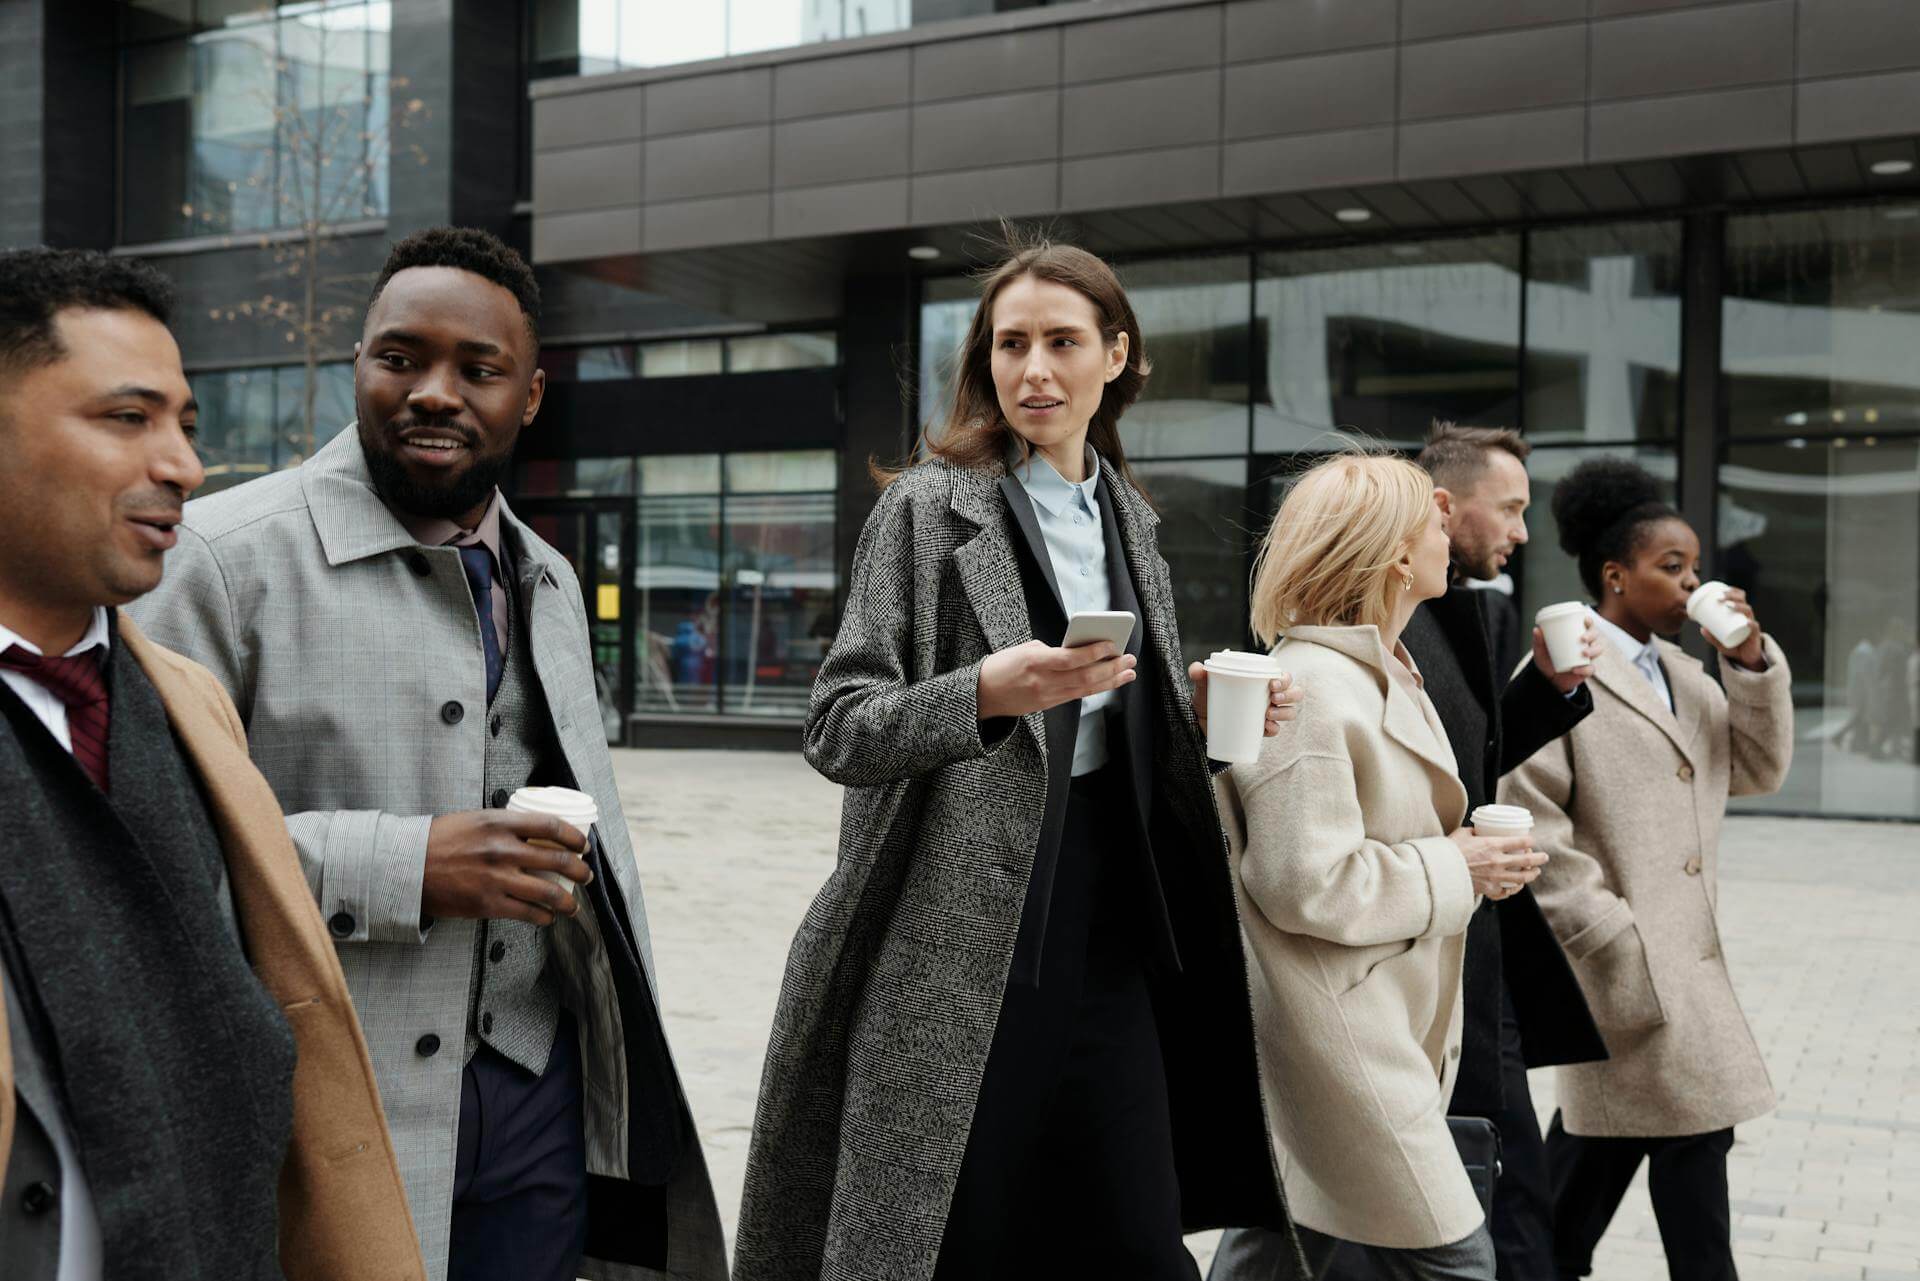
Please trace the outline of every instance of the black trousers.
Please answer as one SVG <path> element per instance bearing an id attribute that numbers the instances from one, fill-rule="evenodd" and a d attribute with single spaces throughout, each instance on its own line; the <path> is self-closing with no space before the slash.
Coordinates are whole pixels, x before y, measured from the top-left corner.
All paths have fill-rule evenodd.
<path id="1" fill-rule="evenodd" d="M 563 1012 L 545 1073 L 538 1078 L 482 1043 L 464 1071 L 447 1281 L 574 1281 L 586 1245 L 587 1210 L 582 1068 L 574 1020 Z"/>
<path id="2" fill-rule="evenodd" d="M 1591 1273 L 1592 1255 L 1643 1159 L 1649 1161 L 1649 1192 L 1666 1256 L 1670 1281 L 1737 1281 L 1730 1236 L 1730 1212 L 1726 1162 L 1734 1138 L 1731 1128 L 1690 1136 L 1646 1138 L 1585 1137 L 1566 1133 L 1557 1112 L 1545 1140 L 1553 1186 L 1556 1265 L 1561 1279 L 1581 1278 Z"/>
<path id="3" fill-rule="evenodd" d="M 1552 1187 L 1547 1155 L 1530 1092 L 1517 1017 L 1510 995 L 1505 995 L 1500 1037 L 1503 1103 L 1500 1113 L 1489 1117 L 1502 1135 L 1502 1174 L 1496 1184 L 1489 1224 L 1495 1247 L 1498 1281 L 1551 1281 L 1555 1276 Z"/>
<path id="4" fill-rule="evenodd" d="M 1163 1061 L 1132 895 L 1139 869 L 1116 817 L 1132 811 L 1108 770 L 1074 781 L 1068 803 L 1037 985 L 1010 984 L 1003 1002 L 937 1264 L 936 1281 L 1006 1281 L 1026 1277 L 1099 1276 L 1144 1281 L 1197 1281 L 1197 1266 L 1184 1248 Z"/>

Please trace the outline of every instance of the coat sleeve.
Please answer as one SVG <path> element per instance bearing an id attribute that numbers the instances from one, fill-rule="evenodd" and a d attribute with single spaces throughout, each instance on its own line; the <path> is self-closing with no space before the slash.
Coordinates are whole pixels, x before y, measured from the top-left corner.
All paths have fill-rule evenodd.
<path id="1" fill-rule="evenodd" d="M 337 942 L 422 942 L 426 937 L 420 906 L 430 816 L 399 816 L 376 811 L 308 811 L 285 816 L 310 889 Z M 161 586 L 128 608 L 150 638 L 209 669 L 228 694 L 243 725 L 250 719 L 257 673 L 238 624 L 227 579 L 214 548 L 190 526 L 181 525 L 179 544 L 168 554 Z"/>
<path id="2" fill-rule="evenodd" d="M 1770 636 L 1763 636 L 1763 647 L 1768 666 L 1764 671 L 1749 671 L 1720 658 L 1720 672 L 1728 703 L 1728 727 L 1730 738 L 1730 794 L 1735 796 L 1772 794 L 1783 785 L 1791 763 L 1793 740 L 1793 714 L 1790 671 L 1782 651 Z"/>
<path id="3" fill-rule="evenodd" d="M 888 487 L 868 519 L 855 552 L 850 588 L 837 635 L 814 683 L 803 740 L 805 759 L 827 779 L 849 786 L 877 786 L 926 775 L 945 766 L 989 754 L 1012 733 L 1015 717 L 981 722 L 978 712 L 979 661 L 917 680 L 912 672 L 915 622 L 934 613 L 915 609 L 915 512 L 902 480 Z"/>
<path id="4" fill-rule="evenodd" d="M 1593 710 L 1592 693 L 1584 682 L 1570 695 L 1563 695 L 1540 670 L 1529 656 L 1515 672 L 1501 696 L 1501 774 L 1507 773 L 1539 751 L 1544 745 L 1562 737 Z"/>
<path id="5" fill-rule="evenodd" d="M 1239 876 L 1251 901 L 1277 929 L 1348 946 L 1365 946 L 1458 934 L 1466 929 L 1477 902 L 1464 858 L 1452 841 L 1440 835 L 1389 843 L 1367 837 L 1356 781 L 1356 765 L 1324 694 L 1301 703 L 1300 718 L 1264 747 L 1261 760 L 1232 769 L 1247 830 Z"/>

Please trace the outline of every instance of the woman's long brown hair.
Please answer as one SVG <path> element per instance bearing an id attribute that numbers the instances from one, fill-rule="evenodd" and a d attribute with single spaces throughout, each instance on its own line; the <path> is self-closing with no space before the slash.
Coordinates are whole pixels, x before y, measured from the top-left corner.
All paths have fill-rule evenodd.
<path id="1" fill-rule="evenodd" d="M 1128 353 L 1124 370 L 1106 386 L 1089 426 L 1087 441 L 1130 483 L 1138 487 L 1124 454 L 1118 428 L 1119 419 L 1143 391 L 1151 368 L 1136 315 L 1115 273 L 1101 258 L 1083 249 L 1037 236 L 1023 238 L 1008 228 L 1005 259 L 982 276 L 981 297 L 955 363 L 946 418 L 936 434 L 928 423 L 915 452 L 919 458 L 938 458 L 969 469 L 986 468 L 1003 459 L 1012 443 L 1027 457 L 1031 447 L 1010 427 L 1000 409 L 991 369 L 993 310 L 998 293 L 1013 282 L 1027 276 L 1073 288 L 1094 304 L 1103 343 L 1110 349 L 1122 332 L 1128 336 Z M 870 461 L 869 470 L 882 489 L 906 470 Z"/>

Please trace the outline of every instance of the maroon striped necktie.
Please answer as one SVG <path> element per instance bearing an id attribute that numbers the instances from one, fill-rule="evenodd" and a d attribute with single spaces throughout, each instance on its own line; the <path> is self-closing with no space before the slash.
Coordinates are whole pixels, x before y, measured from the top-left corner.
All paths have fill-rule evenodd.
<path id="1" fill-rule="evenodd" d="M 12 646 L 0 653 L 0 667 L 16 671 L 43 685 L 66 706 L 72 755 L 104 794 L 108 789 L 107 750 L 109 722 L 108 693 L 100 660 L 103 649 L 97 646 L 81 654 L 64 657 L 43 657 L 18 646 Z"/>

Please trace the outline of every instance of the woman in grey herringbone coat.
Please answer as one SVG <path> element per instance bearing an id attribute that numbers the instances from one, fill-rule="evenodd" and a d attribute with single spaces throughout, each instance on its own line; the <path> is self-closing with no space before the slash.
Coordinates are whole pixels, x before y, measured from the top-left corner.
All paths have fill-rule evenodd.
<path id="1" fill-rule="evenodd" d="M 1156 516 L 1130 480 L 1116 426 L 1147 375 L 1138 324 L 1110 268 L 1085 251 L 1042 243 L 1020 250 L 988 278 L 956 372 L 953 410 L 927 461 L 891 477 L 860 539 L 840 630 L 814 688 L 804 744 L 810 763 L 846 788 L 839 859 L 793 941 L 761 1082 L 736 1253 L 736 1281 L 866 1278 L 894 1281 L 1034 1275 L 1193 1278 L 1180 1233 L 1229 1223 L 1289 1230 L 1264 1114 L 1232 884 L 1202 737 L 1191 710 L 1167 568 L 1156 548 Z M 1060 649 L 1070 614 L 1125 610 L 1139 621 L 1125 645 Z M 1293 699 L 1276 685 L 1270 733 Z"/>

